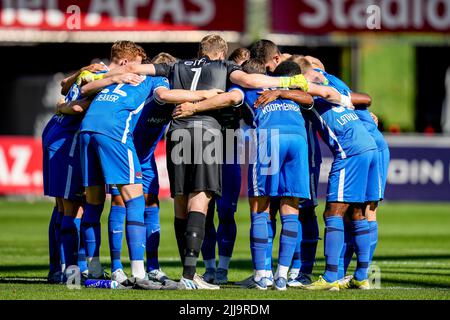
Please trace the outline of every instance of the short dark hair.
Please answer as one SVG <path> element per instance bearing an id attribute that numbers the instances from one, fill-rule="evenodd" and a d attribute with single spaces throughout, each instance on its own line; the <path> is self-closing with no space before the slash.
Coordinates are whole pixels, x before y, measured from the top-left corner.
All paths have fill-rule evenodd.
<path id="1" fill-rule="evenodd" d="M 242 64 L 250 59 L 250 51 L 246 48 L 236 48 L 229 57 L 228 60 L 232 61 L 238 64 Z"/>
<path id="2" fill-rule="evenodd" d="M 265 74 L 266 70 L 265 63 L 260 59 L 250 59 L 243 63 L 242 67 L 244 72 L 251 74 Z"/>
<path id="3" fill-rule="evenodd" d="M 300 67 L 296 62 L 292 61 L 284 61 L 276 68 L 274 72 L 274 76 L 293 76 L 298 75 L 302 73 L 302 71 Z"/>
<path id="4" fill-rule="evenodd" d="M 250 58 L 255 58 L 263 60 L 266 63 L 271 60 L 274 56 L 282 54 L 281 53 L 279 49 L 275 43 L 269 40 L 263 39 L 254 43 L 250 48 Z"/>

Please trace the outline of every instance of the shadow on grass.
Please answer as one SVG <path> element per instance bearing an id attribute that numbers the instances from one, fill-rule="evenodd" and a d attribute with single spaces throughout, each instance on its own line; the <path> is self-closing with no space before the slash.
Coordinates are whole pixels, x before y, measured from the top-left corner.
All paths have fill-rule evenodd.
<path id="1" fill-rule="evenodd" d="M 43 278 L 37 277 L 0 277 L 0 283 L 11 284 L 48 284 L 47 280 Z"/>

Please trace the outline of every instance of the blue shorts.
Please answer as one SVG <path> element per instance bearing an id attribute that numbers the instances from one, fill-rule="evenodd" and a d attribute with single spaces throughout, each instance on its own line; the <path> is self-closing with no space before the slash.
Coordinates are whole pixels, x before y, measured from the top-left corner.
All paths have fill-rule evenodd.
<path id="1" fill-rule="evenodd" d="M 306 199 L 310 199 L 310 189 L 307 141 L 304 136 L 296 134 L 281 134 L 274 136 L 269 136 L 264 140 L 261 139 L 257 141 L 257 155 L 255 163 L 249 165 L 248 178 L 248 191 L 249 197 L 269 196 L 274 197 L 296 197 Z"/>
<path id="2" fill-rule="evenodd" d="M 310 187 L 311 199 L 306 199 L 302 201 L 300 201 L 299 206 L 300 209 L 303 208 L 315 207 L 318 206 L 318 196 L 317 198 L 318 187 L 320 175 L 320 164 L 316 164 L 315 167 L 309 167 L 310 185 Z"/>
<path id="3" fill-rule="evenodd" d="M 384 195 L 388 176 L 389 163 L 390 159 L 390 153 L 389 148 L 385 148 L 384 150 L 380 151 L 379 152 L 379 156 L 380 158 L 379 163 L 380 167 L 381 187 L 381 195 L 380 200 L 384 199 Z"/>
<path id="4" fill-rule="evenodd" d="M 231 164 L 223 164 L 222 169 L 222 193 L 220 197 L 217 197 L 216 201 L 219 212 L 230 212 L 235 213 L 237 210 L 237 205 L 240 193 L 241 187 L 241 169 L 240 164 L 236 163 Z"/>
<path id="5" fill-rule="evenodd" d="M 80 134 L 81 148 L 81 153 L 83 181 L 84 186 L 94 186 L 107 184 L 110 185 L 114 184 L 119 185 L 138 184 L 142 184 L 142 174 L 140 164 L 132 141 L 128 138 L 126 144 L 102 134 L 91 132 L 83 132 Z"/>
<path id="6" fill-rule="evenodd" d="M 43 147 L 43 172 L 44 194 L 48 196 L 62 198 L 75 201 L 81 201 L 83 197 L 84 189 L 82 181 L 82 173 L 81 168 L 79 134 L 65 131 L 53 132 L 51 137 L 47 133 L 46 143 Z"/>
<path id="7" fill-rule="evenodd" d="M 154 154 L 153 154 L 150 159 L 151 160 L 144 163 L 141 163 L 142 177 L 143 188 L 144 194 L 148 194 L 157 195 L 159 194 L 159 184 L 158 171 L 155 159 Z"/>
<path id="8" fill-rule="evenodd" d="M 363 203 L 369 201 L 377 201 L 380 199 L 381 187 L 380 189 L 379 159 L 378 150 L 371 150 L 344 159 L 336 158 L 333 162 L 329 177 L 327 196 L 327 202 L 358 203 Z"/>
<path id="9" fill-rule="evenodd" d="M 141 163 L 142 176 L 143 192 L 145 194 L 159 195 L 159 187 L 158 172 L 154 156 L 153 155 L 148 163 Z M 107 193 L 109 193 L 113 196 L 119 196 L 120 194 L 119 190 L 118 190 L 117 186 L 113 185 L 108 185 L 107 189 Z"/>

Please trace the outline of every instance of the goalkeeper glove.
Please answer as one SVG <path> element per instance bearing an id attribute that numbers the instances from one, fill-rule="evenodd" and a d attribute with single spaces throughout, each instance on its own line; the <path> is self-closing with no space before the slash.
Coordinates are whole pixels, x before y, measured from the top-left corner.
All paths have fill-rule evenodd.
<path id="1" fill-rule="evenodd" d="M 295 75 L 297 76 L 289 77 L 281 77 L 280 80 L 280 87 L 288 88 L 299 89 L 305 92 L 309 91 L 309 86 L 307 81 L 304 75 Z"/>
<path id="2" fill-rule="evenodd" d="M 82 71 L 78 77 L 77 76 L 76 83 L 77 85 L 81 85 L 83 83 L 88 83 L 97 80 L 103 79 L 104 77 L 104 73 L 98 74 L 93 73 L 89 71 L 85 70 L 86 71 Z"/>

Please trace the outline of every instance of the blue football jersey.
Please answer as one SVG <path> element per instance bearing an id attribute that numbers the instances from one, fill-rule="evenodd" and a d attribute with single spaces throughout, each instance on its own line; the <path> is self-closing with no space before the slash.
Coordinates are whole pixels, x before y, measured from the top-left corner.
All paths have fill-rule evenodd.
<path id="1" fill-rule="evenodd" d="M 343 158 L 362 153 L 369 150 L 377 149 L 376 143 L 368 131 L 358 117 L 354 111 L 342 106 L 331 103 L 320 97 L 314 97 L 314 106 L 311 110 L 311 116 L 310 117 L 322 138 L 336 157 Z"/>
<path id="2" fill-rule="evenodd" d="M 144 76 L 144 80 L 139 85 L 121 84 L 114 84 L 107 87 L 97 95 L 91 104 L 81 124 L 81 132 L 94 132 L 103 134 L 121 142 L 126 143 L 132 136 L 135 127 L 142 111 L 146 103 L 153 99 L 153 92 L 156 88 L 157 83 L 154 78 Z"/>
<path id="3" fill-rule="evenodd" d="M 299 105 L 293 101 L 280 98 L 268 104 L 263 107 L 255 108 L 254 105 L 259 96 L 258 92 L 265 90 L 263 89 L 244 89 L 236 86 L 232 86 L 229 91 L 236 90 L 241 92 L 244 98 L 244 106 L 249 109 L 253 117 L 253 126 L 258 129 L 274 129 L 278 130 L 280 134 L 300 134 L 307 139 L 307 137 L 304 119 Z"/>
<path id="4" fill-rule="evenodd" d="M 145 105 L 135 127 L 133 137 L 134 142 L 138 156 L 141 158 L 142 155 L 147 156 L 152 155 L 164 132 L 167 125 L 172 118 L 173 105 L 160 104 L 154 99 L 150 99 Z M 154 84 L 155 88 L 162 87 L 169 88 L 169 84 L 167 78 L 159 77 L 154 77 Z"/>
<path id="5" fill-rule="evenodd" d="M 379 131 L 377 126 L 370 114 L 370 111 L 366 108 L 362 109 L 356 109 L 355 112 L 356 114 L 363 123 L 366 128 L 374 139 L 380 152 L 388 147 L 388 146 L 381 132 Z M 319 69 L 314 69 L 321 73 L 328 81 L 330 86 L 333 86 L 341 92 L 351 92 L 351 89 L 340 79 L 335 76 L 328 73 L 324 71 Z"/>

